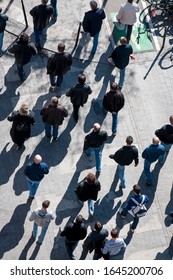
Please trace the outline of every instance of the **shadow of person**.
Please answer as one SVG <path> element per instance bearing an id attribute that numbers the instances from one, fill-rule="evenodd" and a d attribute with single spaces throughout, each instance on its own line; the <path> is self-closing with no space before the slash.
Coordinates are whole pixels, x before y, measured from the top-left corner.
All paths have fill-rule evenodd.
<path id="1" fill-rule="evenodd" d="M 27 258 L 27 254 L 30 248 L 33 244 L 35 241 L 35 239 L 31 236 L 24 248 L 21 253 L 19 257 L 19 260 L 26 260 Z"/>
<path id="2" fill-rule="evenodd" d="M 29 260 L 33 260 L 36 259 L 36 255 L 37 256 L 40 249 L 40 245 L 38 244 L 36 244 L 35 249 L 34 249 L 32 254 L 29 259 Z"/>
<path id="3" fill-rule="evenodd" d="M 172 224 L 173 224 L 173 219 L 170 215 L 170 212 L 173 212 L 173 184 L 172 187 L 170 194 L 170 199 L 167 205 L 166 204 L 165 213 L 167 216 L 165 218 L 165 226 L 168 227 Z"/>
<path id="4" fill-rule="evenodd" d="M 117 184 L 118 186 L 119 177 L 118 173 L 118 169 L 116 167 L 116 170 L 113 181 L 112 182 L 110 189 L 110 194 L 111 192 L 114 197 L 119 197 L 123 195 L 123 190 L 120 186 L 119 184 L 119 190 L 116 190 Z"/>
<path id="5" fill-rule="evenodd" d="M 1 243 L 0 250 L 0 259 L 2 259 L 5 252 L 9 251 L 17 246 L 22 238 L 24 233 L 24 225 L 27 214 L 30 209 L 30 203 L 25 203 L 18 205 L 15 209 L 13 214 L 9 222 L 5 225 L 4 226 L 0 232 L 0 245 Z"/>
<path id="6" fill-rule="evenodd" d="M 65 245 L 64 238 L 60 236 L 61 231 L 60 227 L 56 237 L 54 239 L 54 244 L 50 254 L 50 259 L 53 260 L 65 260 L 69 259 L 66 249 Z"/>
<path id="7" fill-rule="evenodd" d="M 158 252 L 155 258 L 155 260 L 172 260 L 173 258 L 173 236 L 170 241 L 169 247 L 167 248 L 162 252 Z"/>
<path id="8" fill-rule="evenodd" d="M 13 182 L 13 189 L 16 196 L 18 196 L 22 194 L 22 192 L 27 191 L 29 191 L 26 183 L 24 171 L 25 168 L 27 163 L 28 163 L 29 155 L 27 155 L 25 159 L 25 161 L 23 165 L 15 174 L 15 176 Z M 25 180 L 23 183 L 23 179 Z M 21 179 L 22 177 L 22 181 Z"/>

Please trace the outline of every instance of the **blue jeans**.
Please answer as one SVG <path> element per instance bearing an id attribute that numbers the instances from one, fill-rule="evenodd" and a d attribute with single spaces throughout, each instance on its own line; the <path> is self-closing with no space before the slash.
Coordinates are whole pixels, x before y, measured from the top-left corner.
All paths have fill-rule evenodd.
<path id="1" fill-rule="evenodd" d="M 55 17 L 55 19 L 58 15 L 57 4 L 57 0 L 51 0 L 51 2 L 50 2 L 54 10 L 53 17 Z"/>
<path id="2" fill-rule="evenodd" d="M 40 36 L 42 32 L 41 30 L 34 29 L 34 33 L 35 43 L 36 45 L 40 45 Z"/>
<path id="3" fill-rule="evenodd" d="M 56 86 L 57 84 L 57 87 L 61 87 L 60 86 L 63 80 L 63 75 L 59 76 L 56 77 L 55 74 L 52 73 L 48 76 L 50 76 L 50 80 L 51 86 Z"/>
<path id="4" fill-rule="evenodd" d="M 101 172 L 101 164 L 102 154 L 102 150 L 103 146 L 97 148 L 93 148 L 89 147 L 86 151 L 85 149 L 85 153 L 88 157 L 91 156 L 91 152 L 94 151 L 95 153 L 96 166 L 96 170 L 99 172 Z"/>
<path id="5" fill-rule="evenodd" d="M 48 228 L 49 227 L 42 227 L 40 236 L 38 238 L 38 242 L 41 243 L 42 243 Z M 34 238 L 36 238 L 38 230 L 38 225 L 35 223 L 34 222 L 33 230 L 32 234 Z"/>
<path id="6" fill-rule="evenodd" d="M 114 112 L 116 113 L 112 113 L 112 133 L 113 133 L 117 131 L 118 123 L 118 112 Z M 102 108 L 103 114 L 106 115 L 108 111 L 103 107 Z"/>
<path id="7" fill-rule="evenodd" d="M 98 33 L 94 35 L 93 40 L 93 44 L 92 53 L 95 53 L 97 49 L 98 45 L 99 31 Z"/>
<path id="8" fill-rule="evenodd" d="M 51 128 L 53 127 L 53 138 L 57 138 L 58 134 L 58 127 L 56 127 L 49 125 L 51 124 L 45 123 L 45 132 L 46 136 L 50 138 L 51 136 Z"/>
<path id="9" fill-rule="evenodd" d="M 65 243 L 68 255 L 71 260 L 74 259 L 73 251 L 74 251 L 77 246 L 79 241 L 69 241 L 66 239 L 65 238 Z"/>
<path id="10" fill-rule="evenodd" d="M 169 152 L 172 146 L 172 144 L 168 144 L 161 142 L 161 143 L 165 148 L 165 153 L 159 157 L 159 161 L 160 163 L 164 163 L 166 159 L 167 155 Z"/>
<path id="11" fill-rule="evenodd" d="M 40 181 L 31 181 L 27 176 L 26 178 L 29 191 L 29 195 L 30 197 L 34 197 L 38 188 Z"/>
<path id="12" fill-rule="evenodd" d="M 3 40 L 4 36 L 4 32 L 1 32 L 0 35 L 0 52 L 2 52 Z"/>
<path id="13" fill-rule="evenodd" d="M 131 225 L 131 227 L 134 231 L 135 230 L 139 222 L 139 217 L 134 217 L 133 221 Z M 122 216 L 126 217 L 127 213 L 128 215 L 128 210 L 125 208 L 124 207 L 121 213 Z"/>
<path id="14" fill-rule="evenodd" d="M 119 164 L 118 164 L 117 168 L 118 170 L 119 178 L 121 182 L 121 185 L 124 189 L 126 187 L 125 172 L 125 166 L 123 166 Z"/>
<path id="15" fill-rule="evenodd" d="M 125 78 L 125 70 L 126 68 L 122 69 L 120 69 L 120 76 L 119 83 L 118 84 L 120 88 L 122 88 L 124 84 Z"/>
<path id="16" fill-rule="evenodd" d="M 152 176 L 150 170 L 151 162 L 149 162 L 149 161 L 145 159 L 144 162 L 144 170 L 146 178 L 146 182 L 150 184 L 152 183 Z"/>
<path id="17" fill-rule="evenodd" d="M 88 202 L 88 209 L 89 215 L 93 216 L 94 212 L 94 205 L 95 201 L 91 199 L 89 199 Z"/>

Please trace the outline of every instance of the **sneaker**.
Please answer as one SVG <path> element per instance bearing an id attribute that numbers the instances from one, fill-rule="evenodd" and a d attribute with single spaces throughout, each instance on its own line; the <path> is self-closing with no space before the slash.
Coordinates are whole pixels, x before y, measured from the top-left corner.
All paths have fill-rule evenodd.
<path id="1" fill-rule="evenodd" d="M 135 231 L 136 230 L 132 228 L 132 223 L 130 223 L 130 227 L 129 232 L 134 233 Z"/>
<path id="2" fill-rule="evenodd" d="M 99 177 L 101 172 L 100 171 L 96 171 L 96 174 L 95 175 L 97 179 Z"/>
<path id="3" fill-rule="evenodd" d="M 125 185 L 121 185 L 121 183 L 119 187 L 125 189 L 127 187 Z"/>
<path id="4" fill-rule="evenodd" d="M 43 245 L 41 244 L 43 243 L 38 241 L 35 243 L 39 246 Z"/>

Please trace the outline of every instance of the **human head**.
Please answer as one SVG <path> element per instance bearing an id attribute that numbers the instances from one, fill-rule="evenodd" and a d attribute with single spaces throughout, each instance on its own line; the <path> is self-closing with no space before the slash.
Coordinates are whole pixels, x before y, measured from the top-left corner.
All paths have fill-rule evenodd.
<path id="1" fill-rule="evenodd" d="M 41 2 L 44 6 L 45 5 L 47 4 L 49 0 L 41 0 Z"/>
<path id="2" fill-rule="evenodd" d="M 59 43 L 58 46 L 57 50 L 58 48 L 58 52 L 64 52 L 65 48 L 65 44 L 63 43 Z"/>
<path id="3" fill-rule="evenodd" d="M 137 184 L 133 186 L 133 190 L 135 194 L 139 195 L 141 191 L 141 189 L 139 185 Z"/>
<path id="4" fill-rule="evenodd" d="M 51 103 L 53 107 L 54 105 L 56 107 L 58 104 L 58 98 L 55 96 L 54 95 L 51 99 Z"/>
<path id="5" fill-rule="evenodd" d="M 95 221 L 94 228 L 97 232 L 100 232 L 102 230 L 103 226 L 98 220 L 96 223 Z"/>
<path id="6" fill-rule="evenodd" d="M 83 216 L 82 215 L 78 215 L 76 218 L 75 222 L 79 224 L 82 224 L 83 220 Z"/>
<path id="7" fill-rule="evenodd" d="M 26 116 L 27 114 L 28 116 L 29 109 L 27 104 L 25 103 L 23 103 L 20 108 L 19 110 L 19 114 L 22 115 Z"/>
<path id="8" fill-rule="evenodd" d="M 173 125 L 173 115 L 171 115 L 169 119 L 171 125 Z"/>
<path id="9" fill-rule="evenodd" d="M 120 40 L 120 44 L 122 45 L 126 45 L 127 43 L 127 39 L 125 37 L 121 37 Z"/>
<path id="10" fill-rule="evenodd" d="M 78 77 L 78 81 L 82 86 L 84 84 L 86 80 L 86 76 L 83 74 L 79 74 Z"/>
<path id="11" fill-rule="evenodd" d="M 128 136 L 126 139 L 126 141 L 127 145 L 131 145 L 133 143 L 133 139 L 132 136 Z"/>
<path id="12" fill-rule="evenodd" d="M 90 6 L 92 10 L 98 9 L 97 8 L 97 2 L 95 1 L 90 1 Z"/>
<path id="13" fill-rule="evenodd" d="M 34 158 L 34 162 L 37 164 L 38 164 L 42 161 L 42 157 L 41 156 L 37 154 Z"/>
<path id="14" fill-rule="evenodd" d="M 29 37 L 27 33 L 23 32 L 23 34 L 22 32 L 19 38 L 19 41 L 27 44 L 29 41 Z"/>
<path id="15" fill-rule="evenodd" d="M 50 201 L 49 200 L 45 200 L 44 202 L 43 200 L 42 207 L 47 209 L 49 207 L 50 203 Z"/>
<path id="16" fill-rule="evenodd" d="M 129 0 L 126 2 L 133 3 L 133 0 Z"/>
<path id="17" fill-rule="evenodd" d="M 99 123 L 95 123 L 93 126 L 94 133 L 95 132 L 99 132 L 101 128 L 100 124 Z"/>
<path id="18" fill-rule="evenodd" d="M 88 183 L 90 184 L 94 184 L 96 179 L 96 176 L 92 173 L 88 173 L 88 175 L 86 177 Z"/>
<path id="19" fill-rule="evenodd" d="M 115 91 L 116 89 L 117 91 L 118 85 L 118 84 L 114 82 L 112 82 L 110 86 L 111 90 Z"/>
<path id="20" fill-rule="evenodd" d="M 155 135 L 152 139 L 152 144 L 154 145 L 158 145 L 160 141 L 158 137 L 156 136 Z"/>
<path id="21" fill-rule="evenodd" d="M 111 237 L 115 239 L 119 236 L 118 235 L 119 231 L 118 230 L 114 228 L 114 229 L 111 230 Z"/>

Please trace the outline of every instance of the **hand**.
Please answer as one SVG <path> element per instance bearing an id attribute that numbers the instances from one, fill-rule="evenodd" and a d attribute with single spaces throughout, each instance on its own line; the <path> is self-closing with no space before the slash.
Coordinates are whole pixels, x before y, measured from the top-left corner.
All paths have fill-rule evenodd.
<path id="1" fill-rule="evenodd" d="M 137 167 L 138 164 L 133 165 L 136 167 Z"/>
<path id="2" fill-rule="evenodd" d="M 110 63 L 114 60 L 110 57 L 108 59 L 109 64 Z"/>

